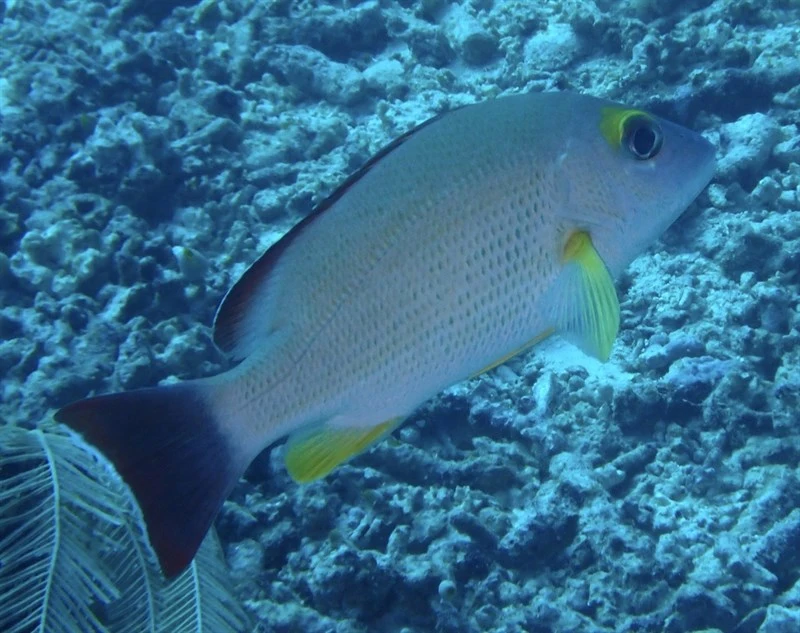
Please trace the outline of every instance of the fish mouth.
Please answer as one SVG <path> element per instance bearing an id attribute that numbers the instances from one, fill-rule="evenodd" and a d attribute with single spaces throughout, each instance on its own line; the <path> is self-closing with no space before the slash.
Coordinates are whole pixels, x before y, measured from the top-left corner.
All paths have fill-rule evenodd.
<path id="1" fill-rule="evenodd" d="M 703 136 L 698 134 L 699 155 L 698 166 L 694 179 L 698 184 L 695 197 L 708 185 L 715 175 L 717 163 L 716 162 L 716 147 Z"/>
<path id="2" fill-rule="evenodd" d="M 686 192 L 684 207 L 688 206 L 703 190 L 713 178 L 716 170 L 716 147 L 707 139 L 699 133 L 666 121 L 659 121 L 667 134 L 677 140 L 676 145 L 682 151 L 675 151 L 672 158 L 688 176 L 684 180 Z"/>

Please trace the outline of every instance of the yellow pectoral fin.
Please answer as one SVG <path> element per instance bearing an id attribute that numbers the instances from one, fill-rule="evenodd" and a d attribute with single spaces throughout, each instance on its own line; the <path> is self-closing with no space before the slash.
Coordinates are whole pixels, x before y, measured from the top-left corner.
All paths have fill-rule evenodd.
<path id="1" fill-rule="evenodd" d="M 554 329 L 550 328 L 528 341 L 520 347 L 496 360 L 477 372 L 470 375 L 469 379 L 474 378 L 495 368 L 501 365 L 525 350 L 543 341 L 554 333 Z"/>
<path id="2" fill-rule="evenodd" d="M 604 263 L 595 249 L 589 235 L 584 232 L 576 232 L 570 236 L 564 249 L 565 269 L 563 275 L 564 283 L 559 285 L 559 303 L 556 320 L 559 330 L 585 352 L 603 361 L 608 359 L 620 325 L 620 309 L 613 281 Z"/>
<path id="3" fill-rule="evenodd" d="M 285 463 L 290 476 L 299 483 L 307 483 L 325 476 L 336 467 L 369 448 L 374 443 L 392 431 L 403 419 L 396 418 L 375 426 L 366 428 L 338 428 L 323 424 L 308 430 L 301 430 L 291 435 L 288 441 L 285 456 Z"/>

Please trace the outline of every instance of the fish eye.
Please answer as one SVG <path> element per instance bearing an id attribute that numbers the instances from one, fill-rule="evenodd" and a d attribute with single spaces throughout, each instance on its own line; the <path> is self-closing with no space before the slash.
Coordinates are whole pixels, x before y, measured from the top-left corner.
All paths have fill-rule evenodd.
<path id="1" fill-rule="evenodd" d="M 656 156 L 659 152 L 662 146 L 663 140 L 663 135 L 660 128 L 656 122 L 643 116 L 630 119 L 626 127 L 625 136 L 627 147 L 637 160 L 647 160 Z"/>

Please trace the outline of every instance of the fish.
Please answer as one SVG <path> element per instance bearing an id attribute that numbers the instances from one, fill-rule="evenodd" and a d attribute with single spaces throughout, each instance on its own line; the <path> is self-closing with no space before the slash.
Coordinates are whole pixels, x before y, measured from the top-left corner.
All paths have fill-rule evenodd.
<path id="1" fill-rule="evenodd" d="M 54 418 L 79 432 L 108 458 L 131 489 L 141 509 L 151 544 L 167 578 L 187 567 L 227 497 L 254 457 L 285 438 L 284 461 L 290 477 L 301 484 L 317 480 L 393 432 L 418 406 L 452 384 L 487 371 L 552 335 L 561 335 L 590 355 L 607 361 L 620 325 L 620 308 L 613 280 L 678 218 L 713 178 L 716 149 L 700 134 L 639 109 L 575 92 L 517 94 L 462 107 L 431 118 L 384 147 L 254 262 L 224 296 L 214 320 L 214 342 L 230 359 L 231 367 L 219 375 L 83 399 L 58 409 Z"/>

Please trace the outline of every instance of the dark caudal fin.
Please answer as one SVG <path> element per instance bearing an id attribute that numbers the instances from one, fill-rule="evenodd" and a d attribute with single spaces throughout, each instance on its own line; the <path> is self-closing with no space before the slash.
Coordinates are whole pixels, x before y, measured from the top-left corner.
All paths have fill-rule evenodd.
<path id="1" fill-rule="evenodd" d="M 247 465 L 231 445 L 229 439 L 219 428 L 203 396 L 202 383 L 189 382 L 90 398 L 70 404 L 57 412 L 54 418 L 76 430 L 105 454 L 134 493 L 144 516 L 150 540 L 166 576 L 175 576 L 190 563 L 221 506 Z"/>

